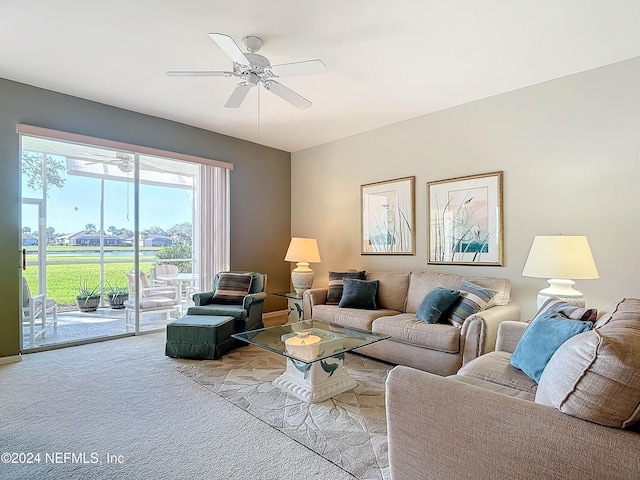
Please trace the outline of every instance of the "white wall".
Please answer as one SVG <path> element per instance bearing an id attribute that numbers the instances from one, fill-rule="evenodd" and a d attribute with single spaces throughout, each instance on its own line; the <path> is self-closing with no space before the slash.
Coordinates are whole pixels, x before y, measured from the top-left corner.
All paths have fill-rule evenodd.
<path id="1" fill-rule="evenodd" d="M 428 270 L 460 274 L 489 275 L 509 278 L 513 286 L 512 296 L 523 308 L 523 317 L 530 317 L 535 311 L 535 293 L 546 286 L 545 280 L 521 277 L 521 272 L 534 236 L 546 234 L 587 235 L 601 279 L 577 281 L 576 287 L 586 295 L 587 305 L 600 308 L 622 296 L 640 297 L 640 284 L 637 273 L 640 261 L 640 57 L 631 60 L 511 92 L 410 120 L 293 154 L 292 159 L 292 235 L 318 238 L 322 262 L 312 266 L 316 274 L 315 286 L 325 285 L 329 271 L 350 268 L 397 270 Z M 498 170 L 504 171 L 504 267 L 427 265 L 426 182 Z M 416 176 L 416 256 L 360 256 L 360 185 L 412 175 Z"/>

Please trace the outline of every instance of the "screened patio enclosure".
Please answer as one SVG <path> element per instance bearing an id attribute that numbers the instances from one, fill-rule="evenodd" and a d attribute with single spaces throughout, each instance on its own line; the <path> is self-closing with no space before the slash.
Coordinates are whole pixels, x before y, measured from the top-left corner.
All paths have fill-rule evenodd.
<path id="1" fill-rule="evenodd" d="M 69 134 L 39 129 L 33 135 L 32 127 L 24 126 L 21 136 L 22 188 L 22 247 L 24 255 L 24 268 L 21 273 L 33 294 L 43 294 L 57 304 L 57 325 L 38 329 L 39 317 L 35 322 L 35 331 L 28 319 L 22 318 L 23 351 L 54 345 L 78 343 L 111 336 L 128 335 L 161 329 L 170 319 L 180 316 L 189 303 L 189 294 L 214 275 L 209 270 L 225 268 L 228 256 L 226 228 L 215 233 L 222 238 L 223 261 L 203 268 L 202 244 L 220 216 L 226 218 L 228 208 L 226 204 L 228 169 L 180 158 L 184 155 L 152 151 L 143 147 L 106 141 Z M 155 278 L 156 265 L 170 265 L 181 279 Z M 223 200 L 214 208 L 202 208 L 214 195 Z M 147 296 L 160 296 L 165 294 L 164 301 L 144 301 Z M 95 310 L 89 304 L 98 301 Z"/>

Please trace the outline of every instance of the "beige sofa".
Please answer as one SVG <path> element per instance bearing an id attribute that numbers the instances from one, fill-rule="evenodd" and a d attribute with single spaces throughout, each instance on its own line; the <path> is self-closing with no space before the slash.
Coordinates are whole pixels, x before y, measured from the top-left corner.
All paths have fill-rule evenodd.
<path id="1" fill-rule="evenodd" d="M 336 305 L 326 305 L 328 288 L 318 288 L 305 291 L 303 297 L 304 318 L 321 320 L 388 335 L 392 338 L 358 349 L 359 353 L 392 363 L 409 366 L 441 375 L 455 374 L 462 365 L 484 353 L 494 349 L 499 324 L 504 320 L 520 320 L 520 306 L 510 301 L 510 280 L 491 277 L 468 277 L 432 272 L 380 272 L 372 271 L 366 273 L 366 280 L 378 280 L 379 284 L 376 299 L 377 310 L 342 308 Z M 466 279 L 484 288 L 489 288 L 498 291 L 486 309 L 468 317 L 461 328 L 445 323 L 428 324 L 417 319 L 416 312 L 425 295 L 436 287 L 455 289 Z"/>
<path id="2" fill-rule="evenodd" d="M 640 299 L 623 299 L 608 307 L 596 323 L 594 329 L 567 340 L 555 353 L 545 368 L 538 385 L 517 369 L 509 365 L 509 359 L 527 324 L 522 322 L 505 322 L 500 325 L 496 351 L 480 357 L 466 364 L 457 375 L 444 378 L 407 367 L 396 367 L 390 372 L 386 386 L 386 401 L 390 468 L 393 479 L 545 479 L 640 479 L 640 429 L 637 423 L 640 419 Z"/>

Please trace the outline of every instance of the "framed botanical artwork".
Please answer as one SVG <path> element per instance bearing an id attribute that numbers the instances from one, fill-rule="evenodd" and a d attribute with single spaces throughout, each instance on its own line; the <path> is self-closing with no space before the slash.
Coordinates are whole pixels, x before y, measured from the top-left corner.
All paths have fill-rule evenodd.
<path id="1" fill-rule="evenodd" d="M 436 181 L 427 183 L 428 213 L 428 264 L 490 265 L 501 266 L 503 262 L 503 171 Z"/>
<path id="2" fill-rule="evenodd" d="M 374 183 L 361 185 L 361 255 L 415 255 L 415 176 Z"/>

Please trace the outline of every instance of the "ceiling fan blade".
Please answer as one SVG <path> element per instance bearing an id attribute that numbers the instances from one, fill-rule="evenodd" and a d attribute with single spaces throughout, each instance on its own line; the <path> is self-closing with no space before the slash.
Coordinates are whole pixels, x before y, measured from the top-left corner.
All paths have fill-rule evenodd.
<path id="1" fill-rule="evenodd" d="M 306 61 L 283 64 L 275 65 L 271 66 L 271 71 L 276 77 L 289 76 L 314 75 L 319 74 L 323 74 L 327 72 L 327 66 L 320 60 L 316 59 Z"/>
<path id="2" fill-rule="evenodd" d="M 310 101 L 281 84 L 272 80 L 266 80 L 264 84 L 265 89 L 278 96 L 296 107 L 300 109 L 306 109 L 312 106 L 312 102 Z"/>
<path id="3" fill-rule="evenodd" d="M 221 71 L 167 71 L 165 75 L 172 77 L 211 77 L 224 76 L 226 77 L 233 76 L 233 72 Z"/>
<path id="4" fill-rule="evenodd" d="M 238 108 L 242 103 L 251 88 L 251 86 L 244 82 L 237 85 L 229 98 L 226 103 L 224 107 L 231 108 Z"/>
<path id="5" fill-rule="evenodd" d="M 218 33 L 210 33 L 209 35 L 211 39 L 215 41 L 220 48 L 236 63 L 249 66 L 250 62 L 238 46 L 230 36 L 224 34 Z"/>
<path id="6" fill-rule="evenodd" d="M 85 165 L 91 165 L 100 163 L 104 164 L 105 163 L 110 163 L 110 159 L 101 160 L 88 158 L 79 156 L 67 155 L 66 154 L 66 158 L 81 161 L 85 163 Z"/>

